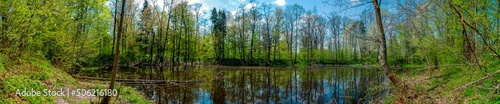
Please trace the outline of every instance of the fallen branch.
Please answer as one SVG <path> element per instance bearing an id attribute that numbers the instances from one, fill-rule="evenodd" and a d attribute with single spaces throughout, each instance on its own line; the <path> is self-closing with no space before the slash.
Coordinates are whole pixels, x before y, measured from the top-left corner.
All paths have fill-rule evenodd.
<path id="1" fill-rule="evenodd" d="M 455 66 L 466 66 L 466 64 L 447 64 L 447 65 L 433 66 L 431 66 L 424 68 L 417 69 L 412 71 L 413 72 L 415 72 L 428 69 L 439 67 Z"/>
<path id="2" fill-rule="evenodd" d="M 135 79 L 117 79 L 114 81 L 120 82 L 124 84 L 171 84 L 188 83 L 192 83 L 203 82 L 200 80 L 186 80 L 182 81 L 178 80 L 153 80 Z M 78 79 L 95 80 L 105 81 L 109 81 L 112 79 L 108 78 L 101 78 L 95 77 L 77 76 L 73 76 Z"/>
<path id="3" fill-rule="evenodd" d="M 477 82 L 487 78 L 495 74 L 500 72 L 500 70 L 495 71 L 494 73 L 488 74 L 488 75 L 483 77 L 479 79 L 464 85 L 453 90 L 452 92 L 456 92 L 456 90 L 463 88 L 464 88 Z"/>
<path id="4" fill-rule="evenodd" d="M 490 96 L 499 89 L 500 85 L 499 83 L 487 96 L 482 99 L 484 99 L 488 98 Z M 490 100 L 486 100 L 488 101 Z M 488 103 L 489 102 L 487 102 L 487 103 Z"/>

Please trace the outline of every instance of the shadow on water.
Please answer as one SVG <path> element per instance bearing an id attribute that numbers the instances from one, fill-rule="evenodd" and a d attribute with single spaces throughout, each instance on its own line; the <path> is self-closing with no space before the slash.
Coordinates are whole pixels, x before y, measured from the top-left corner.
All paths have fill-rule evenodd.
<path id="1" fill-rule="evenodd" d="M 176 67 L 156 67 L 134 68 L 121 68 L 118 77 L 120 79 L 137 79 L 160 80 L 178 80 L 182 81 L 191 80 L 203 80 L 203 82 L 191 84 L 127 84 L 145 93 L 151 99 L 159 103 L 214 103 L 218 104 L 225 103 L 286 103 L 290 104 L 303 103 L 328 103 L 333 104 L 356 103 L 368 103 L 371 99 L 383 97 L 388 93 L 388 89 L 375 87 L 384 83 L 389 83 L 381 71 L 371 68 L 346 68 L 334 67 L 312 68 L 267 68 L 257 67 L 253 68 L 231 67 L 225 67 L 221 68 L 213 67 L 191 66 L 178 66 Z M 96 72 L 87 72 L 79 73 L 86 76 L 97 77 L 108 77 L 107 72 L 100 71 Z"/>

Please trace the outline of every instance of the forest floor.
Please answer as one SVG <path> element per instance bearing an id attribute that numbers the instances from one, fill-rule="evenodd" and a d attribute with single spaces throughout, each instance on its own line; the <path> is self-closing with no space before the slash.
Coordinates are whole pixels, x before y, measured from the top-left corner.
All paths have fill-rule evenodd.
<path id="1" fill-rule="evenodd" d="M 62 69 L 52 66 L 48 61 L 34 58 L 18 58 L 13 60 L 4 54 L 0 54 L 0 78 L 0 104 L 11 103 L 48 103 L 69 104 L 73 104 L 77 103 L 81 104 L 98 102 L 102 97 L 100 98 L 96 96 L 78 96 L 69 94 L 65 94 L 65 96 L 44 96 L 44 90 L 58 91 L 62 89 L 67 92 L 78 90 L 101 89 L 106 89 L 110 82 L 98 81 L 92 81 L 78 80 L 72 77 L 72 76 Z M 116 88 L 118 92 L 117 97 L 112 97 L 111 103 L 150 103 L 151 101 L 147 99 L 139 92 L 130 87 L 117 85 Z M 21 96 L 15 93 L 19 90 L 21 93 L 26 87 L 26 91 L 42 91 L 41 96 Z"/>
<path id="2" fill-rule="evenodd" d="M 406 69 L 410 71 L 399 71 L 398 76 L 409 86 L 414 86 L 417 91 L 425 93 L 430 99 L 416 99 L 410 102 L 417 103 L 435 103 L 439 104 L 462 103 L 493 103 L 497 104 L 500 103 L 500 96 L 499 92 L 500 80 L 497 79 L 499 74 L 493 72 L 498 72 L 499 69 L 485 70 L 479 70 L 479 68 L 471 66 L 450 66 L 446 67 L 441 67 L 437 69 L 430 68 L 414 69 Z M 393 101 L 397 99 L 396 96 L 398 95 L 393 92 L 386 100 Z"/>

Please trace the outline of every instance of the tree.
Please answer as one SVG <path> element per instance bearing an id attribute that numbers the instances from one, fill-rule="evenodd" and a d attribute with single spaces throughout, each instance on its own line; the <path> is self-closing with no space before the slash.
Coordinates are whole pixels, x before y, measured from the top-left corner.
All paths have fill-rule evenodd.
<path id="1" fill-rule="evenodd" d="M 294 62 L 296 65 L 297 61 L 297 56 L 298 44 L 299 46 L 297 39 L 298 41 L 298 35 L 295 33 L 298 33 L 298 30 L 296 26 L 300 26 L 298 20 L 301 18 L 299 18 L 305 11 L 303 7 L 297 4 L 295 4 L 291 6 L 287 6 L 285 10 L 286 12 L 286 16 L 285 16 L 288 23 L 290 29 L 289 30 L 288 42 L 291 59 L 293 57 Z"/>
<path id="2" fill-rule="evenodd" d="M 246 51 L 245 53 L 246 48 L 245 48 L 247 41 L 247 37 L 245 27 L 246 29 L 245 25 L 246 19 L 245 13 L 246 15 L 245 8 L 242 4 L 242 6 L 240 6 L 240 10 L 239 11 L 241 15 L 242 16 L 239 16 L 238 20 L 240 21 L 241 25 L 241 30 L 239 36 L 240 34 L 239 39 L 241 55 L 241 58 L 240 58 L 242 62 L 245 62 L 247 58 L 245 57 Z"/>
<path id="3" fill-rule="evenodd" d="M 153 29 L 153 17 L 152 8 L 153 7 L 149 6 L 148 0 L 145 0 L 143 5 L 141 19 L 142 21 L 140 22 L 142 26 L 141 27 L 142 32 L 140 33 L 142 34 L 140 38 L 142 43 L 142 47 L 141 50 L 148 50 L 149 47 L 149 59 L 150 57 L 149 64 L 152 65 L 153 63 L 153 55 L 154 39 L 155 37 Z"/>
<path id="4" fill-rule="evenodd" d="M 119 45 L 121 36 L 123 29 L 122 27 L 123 23 L 124 16 L 125 14 L 124 9 L 126 0 L 123 0 L 122 2 L 120 18 L 120 22 L 118 26 L 119 30 L 118 28 L 117 39 L 117 43 L 115 48 L 116 54 L 115 52 L 114 58 L 112 70 L 111 75 L 111 80 L 110 85 L 108 89 L 114 89 L 114 85 L 117 71 L 119 58 Z M 101 102 L 101 104 L 108 104 L 111 98 L 111 96 L 105 96 Z"/>
<path id="5" fill-rule="evenodd" d="M 281 35 L 280 35 L 282 31 L 281 29 L 283 25 L 283 21 L 282 20 L 284 17 L 283 9 L 280 7 L 276 7 L 275 9 L 274 18 L 275 22 L 275 26 L 273 27 L 274 33 L 272 38 L 273 38 L 272 40 L 274 45 L 273 60 L 276 60 L 276 56 L 277 54 L 279 58 L 280 56 L 280 51 L 278 51 Z"/>
<path id="6" fill-rule="evenodd" d="M 328 25 L 330 33 L 331 34 L 333 39 L 332 38 L 332 43 L 334 47 L 332 50 L 334 51 L 335 55 L 335 61 L 333 62 L 337 62 L 339 61 L 339 57 L 344 55 L 339 55 L 340 47 L 340 41 L 341 33 L 340 35 L 341 28 L 340 30 L 341 25 L 340 22 L 341 20 L 339 16 L 336 16 L 333 12 L 329 14 L 331 15 L 327 17 L 330 19 L 328 21 Z"/>
<path id="7" fill-rule="evenodd" d="M 201 3 L 196 3 L 195 5 L 194 3 L 194 8 L 196 19 L 195 23 L 196 27 L 195 36 L 195 50 L 192 52 L 195 52 L 194 55 L 198 55 L 198 51 L 201 50 L 197 47 L 199 47 L 197 41 L 198 43 L 200 30 L 199 26 L 200 28 L 199 19 L 201 14 L 200 13 L 200 12 L 202 5 Z M 196 59 L 198 61 L 201 59 L 198 59 L 200 58 Z"/>
<path id="8" fill-rule="evenodd" d="M 171 15 L 173 11 L 172 9 L 174 5 L 174 0 L 171 0 L 168 11 L 167 21 L 166 28 L 165 37 L 163 46 L 165 47 L 163 51 L 165 52 L 168 47 L 167 47 L 169 40 L 168 42 L 169 33 L 171 32 L 170 28 L 172 15 Z M 174 53 L 175 49 L 172 49 L 175 47 L 171 47 L 171 55 L 170 59 L 171 58 L 170 62 L 174 64 L 175 64 L 174 61 Z M 174 40 L 173 42 L 170 44 L 173 44 Z M 170 39 L 173 40 L 175 39 Z M 170 37 L 172 37 L 171 35 Z"/>
<path id="9" fill-rule="evenodd" d="M 373 2 L 372 2 L 374 7 L 376 18 L 376 22 L 379 29 L 380 34 L 379 35 L 380 44 L 379 51 L 379 62 L 381 65 L 383 69 L 385 74 L 388 76 L 391 81 L 392 82 L 399 87 L 403 86 L 403 84 L 399 78 L 393 73 L 387 62 L 387 56 L 386 42 L 384 30 L 381 18 L 380 9 L 380 5 L 378 1 L 379 0 L 373 0 Z"/>
<path id="10" fill-rule="evenodd" d="M 258 27 L 257 28 L 258 22 L 258 21 L 260 18 L 260 13 L 257 8 L 258 8 L 257 5 L 258 4 L 255 0 L 251 0 L 249 5 L 251 5 L 251 9 L 249 10 L 251 21 L 251 30 L 250 47 L 250 62 L 253 62 L 254 56 L 255 45 L 254 44 L 256 39 L 255 38 L 259 36 L 256 36 L 256 30 Z"/>
<path id="11" fill-rule="evenodd" d="M 266 66 L 270 65 L 270 57 L 272 44 L 271 31 L 271 18 L 272 20 L 271 15 L 272 11 L 271 6 L 270 4 L 264 4 L 260 7 L 262 7 L 264 19 L 265 25 L 263 30 L 264 30 L 262 37 L 266 53 L 265 56 L 265 62 Z"/>
<path id="12" fill-rule="evenodd" d="M 216 59 L 219 64 L 220 64 L 225 60 L 223 60 L 225 57 L 224 53 L 225 41 L 225 37 L 227 33 L 226 26 L 226 22 L 227 20 L 225 11 L 221 10 L 217 11 L 217 10 L 215 7 L 212 11 L 212 15 L 210 18 L 212 22 L 213 26 L 212 32 L 214 44 L 214 48 L 216 55 Z"/>

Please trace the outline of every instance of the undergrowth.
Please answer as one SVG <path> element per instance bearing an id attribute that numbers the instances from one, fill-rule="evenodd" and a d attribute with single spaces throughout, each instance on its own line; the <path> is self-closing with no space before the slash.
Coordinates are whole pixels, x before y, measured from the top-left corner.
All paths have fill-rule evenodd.
<path id="1" fill-rule="evenodd" d="M 421 70 L 417 72 L 415 70 L 411 70 L 408 72 L 399 73 L 399 75 L 404 81 L 410 85 L 415 87 L 419 92 L 426 92 L 431 99 L 423 99 L 426 101 L 419 100 L 411 101 L 415 103 L 422 102 L 447 103 L 485 103 L 500 104 L 500 93 L 499 89 L 500 83 L 500 61 L 497 61 L 482 67 L 474 66 L 457 66 L 441 67 L 435 70 L 428 68 L 430 69 Z M 394 101 L 396 95 L 392 93 L 392 96 L 386 97 L 386 103 L 390 103 Z"/>
<path id="2" fill-rule="evenodd" d="M 16 94 L 16 91 L 22 91 L 25 89 L 28 91 L 42 91 L 45 89 L 49 90 L 70 89 L 89 89 L 93 86 L 100 86 L 101 89 L 107 88 L 107 83 L 98 84 L 92 83 L 88 85 L 84 85 L 82 84 L 66 72 L 63 70 L 55 67 L 48 61 L 31 57 L 27 58 L 22 57 L 17 60 L 19 62 L 15 62 L 6 57 L 6 55 L 0 54 L 0 75 L 0 104 L 13 103 L 33 103 L 37 104 L 42 103 L 62 103 L 57 101 L 59 99 L 63 99 L 62 101 L 68 102 L 72 102 L 87 103 L 95 102 L 88 99 L 79 99 L 78 97 L 66 96 L 59 97 L 51 96 L 21 96 Z M 149 101 L 131 87 L 119 87 L 120 95 L 122 100 L 128 103 L 149 103 Z"/>

